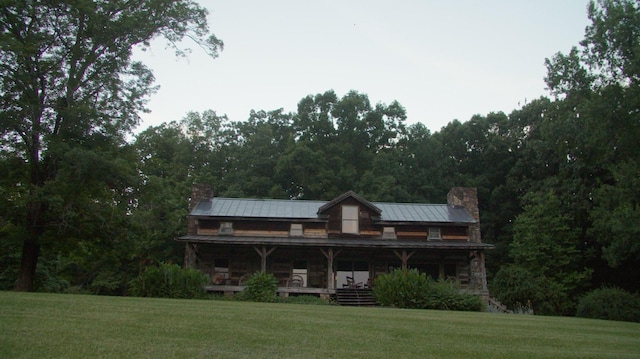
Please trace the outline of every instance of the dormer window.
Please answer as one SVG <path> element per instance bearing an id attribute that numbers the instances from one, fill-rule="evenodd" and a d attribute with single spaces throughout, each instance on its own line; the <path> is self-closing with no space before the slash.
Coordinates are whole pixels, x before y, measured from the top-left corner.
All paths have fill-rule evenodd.
<path id="1" fill-rule="evenodd" d="M 350 205 L 342 205 L 342 233 L 359 234 L 359 222 L 358 224 L 359 207 Z"/>
<path id="2" fill-rule="evenodd" d="M 303 232 L 303 228 L 302 224 L 298 223 L 292 223 L 290 227 L 289 236 L 294 237 L 302 237 L 304 233 Z"/>
<path id="3" fill-rule="evenodd" d="M 384 227 L 382 237 L 384 239 L 397 239 L 395 229 L 394 227 Z"/>
<path id="4" fill-rule="evenodd" d="M 441 231 L 440 227 L 430 227 L 429 229 L 428 236 L 428 240 L 441 240 Z"/>

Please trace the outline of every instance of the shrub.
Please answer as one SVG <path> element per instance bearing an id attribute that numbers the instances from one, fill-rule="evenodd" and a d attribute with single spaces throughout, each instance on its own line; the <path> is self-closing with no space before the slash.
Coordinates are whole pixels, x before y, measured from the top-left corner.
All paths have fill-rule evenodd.
<path id="1" fill-rule="evenodd" d="M 571 315 L 575 314 L 575 307 L 577 300 L 571 289 L 562 283 L 548 277 L 536 274 L 525 268 L 515 265 L 508 265 L 503 267 L 497 272 L 492 281 L 490 291 L 500 302 L 515 311 L 523 310 L 533 312 L 543 315 Z"/>
<path id="2" fill-rule="evenodd" d="M 578 304 L 576 316 L 581 317 L 588 318 L 612 320 L 638 322 L 640 322 L 640 297 L 637 296 L 618 288 L 600 288 L 590 292 L 580 299 Z"/>
<path id="3" fill-rule="evenodd" d="M 455 282 L 449 281 L 437 281 L 429 280 L 429 287 L 425 297 L 425 309 L 449 310 L 462 311 L 482 311 L 485 305 L 484 304 L 479 296 L 469 294 L 461 293 Z"/>
<path id="4" fill-rule="evenodd" d="M 435 281 L 415 269 L 405 270 L 397 269 L 389 273 L 381 275 L 374 281 L 373 292 L 376 299 L 381 305 L 392 306 L 403 308 L 448 310 L 471 311 L 481 311 L 484 305 L 478 296 L 460 293 L 455 283 L 447 281 Z"/>
<path id="5" fill-rule="evenodd" d="M 491 292 L 500 302 L 510 308 L 519 308 L 528 303 L 538 304 L 543 299 L 540 294 L 543 290 L 533 274 L 528 269 L 513 265 L 509 265 L 501 268 L 496 274 L 491 284 Z"/>
<path id="6" fill-rule="evenodd" d="M 58 257 L 45 257 L 47 256 L 41 258 L 36 269 L 36 275 L 34 281 L 34 289 L 39 292 L 58 293 L 64 292 L 70 285 L 69 281 L 61 275 L 61 270 L 64 266 L 63 261 Z"/>
<path id="7" fill-rule="evenodd" d="M 243 297 L 249 300 L 261 302 L 276 302 L 277 279 L 271 273 L 256 272 L 249 277 L 246 282 L 246 287 L 243 292 Z"/>
<path id="8" fill-rule="evenodd" d="M 393 306 L 401 308 L 424 308 L 424 297 L 429 285 L 427 277 L 424 273 L 420 273 L 415 269 L 406 270 L 396 269 L 389 273 L 380 275 L 374 280 L 373 287 L 373 293 L 378 303 L 385 306 Z"/>
<path id="9" fill-rule="evenodd" d="M 135 279 L 131 283 L 130 288 L 130 292 L 133 296 L 171 298 L 203 298 L 205 294 L 204 286 L 209 280 L 208 276 L 193 268 L 182 268 L 175 264 L 161 264 L 160 266 L 154 267 L 149 267 Z"/>

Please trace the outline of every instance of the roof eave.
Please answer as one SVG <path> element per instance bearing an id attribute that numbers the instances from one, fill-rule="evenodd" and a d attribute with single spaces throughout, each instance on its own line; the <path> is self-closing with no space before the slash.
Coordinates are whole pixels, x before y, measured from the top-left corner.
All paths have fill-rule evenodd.
<path id="1" fill-rule="evenodd" d="M 328 218 L 322 216 L 309 218 L 305 217 L 257 217 L 235 216 L 216 216 L 194 215 L 189 215 L 193 218 L 198 219 L 203 219 L 225 221 L 236 221 L 247 220 L 256 221 L 279 222 L 316 222 L 323 223 L 328 221 Z"/>
<path id="2" fill-rule="evenodd" d="M 258 237 L 236 236 L 220 236 L 189 235 L 176 238 L 176 241 L 187 242 L 220 244 L 221 245 L 237 245 L 241 246 L 258 245 L 323 247 L 367 248 L 412 249 L 453 250 L 476 250 L 493 249 L 496 247 L 492 244 L 462 241 L 424 241 L 389 239 L 381 239 L 379 238 L 364 240 L 357 238 L 317 238 L 295 237 Z"/>

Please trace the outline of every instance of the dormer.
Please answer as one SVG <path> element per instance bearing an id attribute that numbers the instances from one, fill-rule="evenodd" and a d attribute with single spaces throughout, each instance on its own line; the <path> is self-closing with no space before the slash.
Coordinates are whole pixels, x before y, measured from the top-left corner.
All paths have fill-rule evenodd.
<path id="1" fill-rule="evenodd" d="M 352 191 L 349 191 L 326 203 L 318 209 L 318 216 L 325 216 L 329 218 L 329 232 L 336 234 L 357 235 L 363 234 L 363 228 L 370 227 L 371 220 L 380 216 L 381 211 L 378 207 Z"/>

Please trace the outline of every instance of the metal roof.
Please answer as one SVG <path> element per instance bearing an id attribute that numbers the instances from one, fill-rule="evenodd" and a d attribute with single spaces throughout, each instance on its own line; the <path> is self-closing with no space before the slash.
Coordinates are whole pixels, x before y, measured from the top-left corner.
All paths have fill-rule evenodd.
<path id="1" fill-rule="evenodd" d="M 382 210 L 380 221 L 401 222 L 424 222 L 447 223 L 475 223 L 474 218 L 467 212 L 465 208 L 443 204 L 412 204 L 390 203 L 373 203 Z"/>
<path id="2" fill-rule="evenodd" d="M 196 216 L 225 217 L 271 218 L 281 218 L 306 219 L 317 218 L 317 210 L 326 202 L 318 201 L 284 200 L 262 199 L 244 199 L 215 197 L 212 199 L 199 202 L 195 208 L 191 211 L 191 215 Z"/>
<path id="3" fill-rule="evenodd" d="M 323 201 L 291 200 L 257 199 L 244 199 L 215 197 L 211 199 L 199 202 L 191 212 L 191 216 L 207 217 L 250 218 L 275 219 L 319 219 L 318 210 L 329 202 Z M 379 221 L 398 222 L 452 223 L 475 223 L 474 219 L 464 208 L 445 204 L 421 204 L 399 203 L 386 203 L 370 202 L 381 210 Z"/>
<path id="4" fill-rule="evenodd" d="M 436 241 L 414 240 L 383 239 L 375 238 L 368 239 L 356 238 L 307 238 L 285 237 L 259 237 L 237 236 L 217 236 L 195 235 L 187 235 L 177 238 L 178 240 L 196 243 L 225 244 L 234 245 L 264 245 L 297 246 L 341 247 L 354 248 L 378 248 L 401 249 L 435 249 L 464 250 L 491 249 L 495 247 L 491 244 L 463 241 Z"/>

